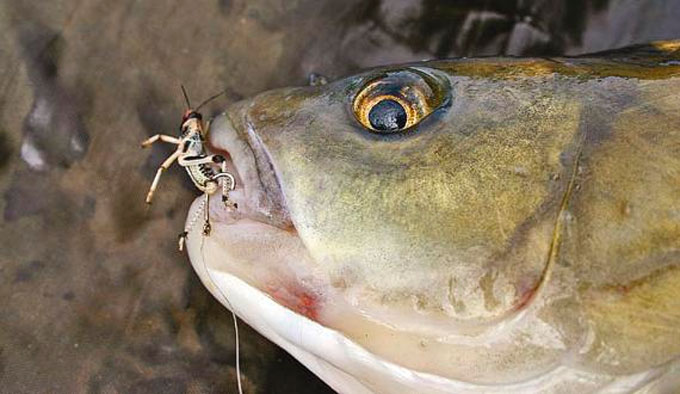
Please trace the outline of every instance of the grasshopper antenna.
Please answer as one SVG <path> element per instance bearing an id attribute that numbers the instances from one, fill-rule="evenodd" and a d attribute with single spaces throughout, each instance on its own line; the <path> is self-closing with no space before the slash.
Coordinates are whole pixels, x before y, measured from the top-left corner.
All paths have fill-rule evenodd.
<path id="1" fill-rule="evenodd" d="M 210 97 L 201 103 L 195 110 L 197 111 L 204 105 L 217 98 L 226 93 L 226 90 L 224 90 Z"/>
<path id="2" fill-rule="evenodd" d="M 187 105 L 187 109 L 191 109 L 191 106 L 190 101 L 188 97 L 188 95 L 184 86 L 185 85 L 180 85 L 181 87 L 182 92 Z"/>

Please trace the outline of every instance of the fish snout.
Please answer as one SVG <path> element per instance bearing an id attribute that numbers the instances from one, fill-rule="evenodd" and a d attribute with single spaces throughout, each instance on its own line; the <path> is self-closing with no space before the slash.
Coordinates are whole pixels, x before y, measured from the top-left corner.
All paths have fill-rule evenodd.
<path id="1" fill-rule="evenodd" d="M 237 219 L 246 218 L 284 229 L 291 229 L 292 225 L 288 211 L 285 205 L 279 182 L 265 146 L 261 142 L 244 116 L 239 116 L 238 110 L 233 114 L 225 112 L 217 116 L 210 124 L 208 134 L 208 150 L 212 153 L 220 154 L 225 158 L 227 171 L 234 175 L 235 181 L 235 187 L 229 194 L 230 201 L 236 204 L 237 209 L 228 209 L 217 204 L 211 204 L 211 210 L 216 214 L 215 219 Z"/>

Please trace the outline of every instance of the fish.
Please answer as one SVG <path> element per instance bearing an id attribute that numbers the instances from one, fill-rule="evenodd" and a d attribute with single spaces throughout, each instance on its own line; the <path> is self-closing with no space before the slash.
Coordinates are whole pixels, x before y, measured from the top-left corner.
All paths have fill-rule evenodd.
<path id="1" fill-rule="evenodd" d="M 229 194 L 240 208 L 231 211 L 215 200 L 209 207 L 213 231 L 208 237 L 195 228 L 186 241 L 189 259 L 208 291 L 250 326 L 291 354 L 334 389 L 344 393 L 455 393 L 662 392 L 680 390 L 680 41 L 667 41 L 576 57 L 528 58 L 491 57 L 436 60 L 375 68 L 321 85 L 275 89 L 229 105 L 209 125 L 208 150 L 225 157 L 238 186 Z M 188 219 L 199 209 L 200 197 L 189 210 Z"/>

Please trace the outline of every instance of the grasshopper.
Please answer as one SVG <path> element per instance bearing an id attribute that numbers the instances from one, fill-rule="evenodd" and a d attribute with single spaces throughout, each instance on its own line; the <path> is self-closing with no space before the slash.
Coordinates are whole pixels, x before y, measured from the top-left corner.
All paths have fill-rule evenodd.
<path id="1" fill-rule="evenodd" d="M 154 142 L 161 141 L 177 145 L 177 149 L 160 166 L 157 171 L 146 197 L 146 203 L 151 204 L 155 192 L 159 183 L 162 173 L 170 167 L 176 160 L 179 165 L 185 168 L 193 184 L 204 194 L 205 198 L 195 216 L 179 236 L 179 251 L 183 250 L 186 237 L 201 211 L 205 214 L 203 232 L 206 236 L 210 234 L 211 228 L 209 217 L 209 198 L 222 186 L 222 200 L 226 206 L 233 209 L 237 208 L 236 204 L 229 199 L 229 192 L 235 189 L 235 177 L 227 171 L 225 158 L 220 155 L 207 153 L 205 147 L 208 130 L 204 125 L 202 116 L 198 111 L 200 107 L 215 98 L 219 97 L 222 93 L 215 95 L 201 103 L 196 109 L 192 109 L 186 91 L 182 85 L 182 91 L 188 108 L 183 115 L 179 137 L 163 134 L 155 134 L 141 143 L 142 148 L 150 147 Z"/>

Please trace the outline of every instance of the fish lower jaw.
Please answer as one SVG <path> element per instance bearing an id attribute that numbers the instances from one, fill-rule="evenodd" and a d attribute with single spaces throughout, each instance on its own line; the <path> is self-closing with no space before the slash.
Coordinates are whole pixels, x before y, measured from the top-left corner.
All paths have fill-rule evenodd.
<path id="1" fill-rule="evenodd" d="M 314 277 L 315 265 L 295 231 L 289 231 L 248 218 L 229 217 L 214 221 L 210 236 L 203 235 L 198 225 L 188 235 L 187 248 L 193 267 L 208 290 L 223 304 L 260 333 L 290 353 L 337 391 L 354 393 L 385 392 L 460 393 L 553 392 L 577 382 L 586 381 L 588 390 L 617 382 L 615 377 L 580 370 L 562 365 L 558 356 L 551 362 L 538 363 L 539 368 L 521 368 L 529 374 L 512 378 L 483 371 L 488 366 L 473 357 L 475 353 L 504 346 L 500 344 L 447 343 L 445 339 L 429 338 L 402 332 L 371 321 L 343 301 L 341 295 L 331 293 L 326 283 Z M 649 379 L 648 374 L 625 378 L 638 383 Z M 198 199 L 189 212 L 190 218 L 200 206 Z M 472 370 L 481 365 L 481 370 L 467 375 L 460 370 Z M 557 349 L 556 354 L 565 351 Z"/>
<path id="2" fill-rule="evenodd" d="M 444 393 L 486 393 L 573 392 L 568 388 L 576 384 L 587 391 L 600 387 L 627 392 L 659 376 L 656 371 L 647 371 L 639 374 L 614 378 L 574 369 L 561 365 L 553 367 L 540 376 L 521 382 L 507 385 L 478 384 L 414 370 L 389 361 L 376 355 L 336 330 L 329 328 L 282 305 L 265 293 L 229 272 L 206 264 L 203 253 L 195 246 L 189 248 L 192 264 L 204 284 L 218 301 L 234 312 L 247 324 L 289 353 L 339 393 L 367 393 L 412 392 L 439 394 Z"/>

